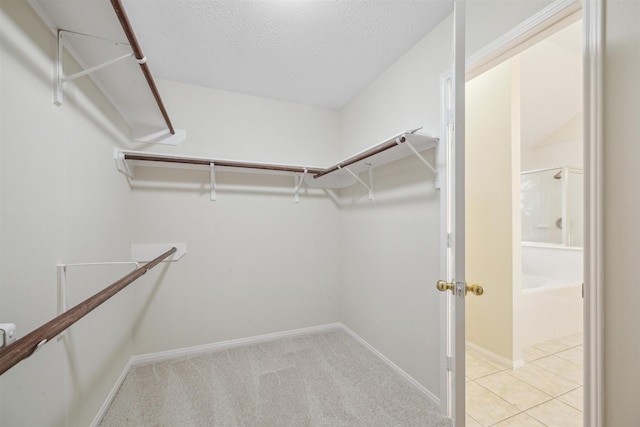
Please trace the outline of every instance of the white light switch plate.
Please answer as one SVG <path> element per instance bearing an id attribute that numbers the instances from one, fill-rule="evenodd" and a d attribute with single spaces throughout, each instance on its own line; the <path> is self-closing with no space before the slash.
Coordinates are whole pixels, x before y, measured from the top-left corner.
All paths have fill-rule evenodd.
<path id="1" fill-rule="evenodd" d="M 0 348 L 8 345 L 12 343 L 16 340 L 16 328 L 15 324 L 9 323 L 0 323 Z"/>

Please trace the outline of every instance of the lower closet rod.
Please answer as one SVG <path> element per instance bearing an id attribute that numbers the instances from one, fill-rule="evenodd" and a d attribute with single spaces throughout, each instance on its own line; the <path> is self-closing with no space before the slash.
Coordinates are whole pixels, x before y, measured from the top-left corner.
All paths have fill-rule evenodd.
<path id="1" fill-rule="evenodd" d="M 156 258 L 113 283 L 106 288 L 48 322 L 4 348 L 0 350 L 0 375 L 7 371 L 21 361 L 30 356 L 42 346 L 85 316 L 90 312 L 106 301 L 168 257 L 177 251 L 176 246 Z"/>

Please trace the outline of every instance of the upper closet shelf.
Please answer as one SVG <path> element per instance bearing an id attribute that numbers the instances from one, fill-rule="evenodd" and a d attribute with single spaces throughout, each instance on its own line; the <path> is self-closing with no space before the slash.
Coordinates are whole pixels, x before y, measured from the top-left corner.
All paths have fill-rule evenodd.
<path id="1" fill-rule="evenodd" d="M 155 84 L 145 57 L 129 22 L 128 18 L 120 0 L 101 1 L 47 0 L 27 0 L 31 6 L 56 36 L 58 45 L 54 67 L 54 102 L 59 105 L 63 103 L 64 88 L 77 78 L 88 75 L 121 115 L 131 128 L 131 139 L 140 142 L 176 145 L 185 140 L 185 130 L 174 128 Z M 65 48 L 80 67 L 79 71 L 74 63 L 65 64 L 64 57 Z"/>
<path id="2" fill-rule="evenodd" d="M 224 171 L 247 172 L 267 174 L 298 174 L 310 187 L 329 188 L 340 188 L 352 185 L 359 181 L 371 189 L 371 184 L 367 184 L 358 177 L 359 173 L 415 154 L 435 173 L 435 169 L 420 153 L 437 146 L 438 138 L 424 133 L 418 133 L 418 128 L 400 133 L 372 147 L 327 168 L 299 165 L 264 163 L 191 156 L 178 156 L 169 154 L 115 149 L 115 157 L 118 170 L 133 179 L 136 167 L 158 167 L 199 169 L 211 171 L 213 186 L 215 171 Z M 296 186 L 302 185 L 302 180 Z"/>
<path id="3" fill-rule="evenodd" d="M 306 177 L 306 183 L 311 187 L 334 188 L 343 188 L 354 184 L 360 179 L 356 176 L 362 172 L 384 165 L 408 156 L 416 155 L 436 174 L 436 168 L 428 162 L 420 153 L 431 148 L 437 148 L 438 138 L 430 134 L 419 132 L 420 128 L 402 132 L 348 158 L 326 169 L 320 173 Z M 361 181 L 366 186 L 367 184 Z"/>

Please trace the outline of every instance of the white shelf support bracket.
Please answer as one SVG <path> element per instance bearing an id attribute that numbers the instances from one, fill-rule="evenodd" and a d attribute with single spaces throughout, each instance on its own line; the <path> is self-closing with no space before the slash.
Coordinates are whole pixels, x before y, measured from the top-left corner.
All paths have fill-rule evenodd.
<path id="1" fill-rule="evenodd" d="M 66 265 L 57 265 L 57 272 L 58 294 L 58 301 L 57 314 L 59 315 L 63 313 L 67 310 L 66 289 Z M 64 332 L 60 334 L 62 336 Z"/>
<path id="2" fill-rule="evenodd" d="M 62 31 L 58 30 L 57 37 L 56 56 L 54 66 L 54 80 L 55 84 L 54 89 L 54 104 L 58 106 L 62 105 L 63 101 L 63 85 L 62 81 L 63 71 L 63 50 Z"/>
<path id="3" fill-rule="evenodd" d="M 369 184 L 365 183 L 358 175 L 353 172 L 347 167 L 342 167 L 338 164 L 338 169 L 343 169 L 351 175 L 367 189 L 369 193 L 369 200 L 372 201 L 374 200 L 373 185 L 373 170 L 372 165 L 368 164 L 369 170 Z"/>
<path id="4" fill-rule="evenodd" d="M 210 197 L 211 201 L 216 201 L 217 199 L 216 186 L 215 165 L 214 163 L 210 163 L 210 192 L 211 190 Z"/>
<path id="5" fill-rule="evenodd" d="M 429 163 L 415 148 L 408 140 L 404 142 L 421 161 L 435 174 L 437 174 L 437 171 L 434 166 Z"/>
<path id="6" fill-rule="evenodd" d="M 66 278 L 67 272 L 67 267 L 106 265 L 134 265 L 136 269 L 139 267 L 139 263 L 134 261 L 126 261 L 122 262 L 97 262 L 85 263 L 63 264 L 59 264 L 56 266 L 57 270 L 57 285 L 58 291 L 57 314 L 59 315 L 64 313 L 68 310 L 67 295 L 67 282 Z M 57 336 L 58 341 L 62 339 L 66 333 L 66 329 Z"/>
<path id="7" fill-rule="evenodd" d="M 302 185 L 306 177 L 307 173 L 307 168 L 304 168 L 304 173 L 298 178 L 299 174 L 295 174 L 294 177 L 294 200 L 297 205 L 299 202 L 299 193 Z"/>
<path id="8" fill-rule="evenodd" d="M 101 64 L 88 68 L 69 76 L 64 75 L 63 59 L 64 55 L 64 46 L 63 35 L 64 33 L 77 34 L 69 31 L 62 30 L 58 30 L 57 39 L 56 60 L 54 66 L 54 77 L 55 81 L 54 98 L 54 103 L 59 106 L 62 105 L 64 96 L 63 97 L 64 84 L 107 67 L 130 57 L 134 57 L 134 53 L 132 52 L 113 59 Z M 119 44 L 121 43 L 113 42 Z"/>
<path id="9" fill-rule="evenodd" d="M 118 171 L 122 173 L 130 178 L 134 178 L 134 174 L 130 168 L 129 164 L 126 160 L 122 151 L 115 147 L 114 152 L 114 157 Z"/>
<path id="10" fill-rule="evenodd" d="M 371 164 L 367 164 L 368 166 L 368 170 L 369 186 L 368 184 L 369 192 L 369 200 L 372 201 L 374 200 L 373 185 L 373 168 Z"/>

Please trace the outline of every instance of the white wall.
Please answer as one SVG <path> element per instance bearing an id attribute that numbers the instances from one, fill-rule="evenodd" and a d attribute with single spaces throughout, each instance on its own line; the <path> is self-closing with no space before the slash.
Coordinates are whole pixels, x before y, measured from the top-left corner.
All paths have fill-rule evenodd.
<path id="1" fill-rule="evenodd" d="M 434 175 L 417 158 L 411 157 L 374 171 L 375 201 L 369 203 L 365 188 L 356 186 L 340 192 L 343 205 L 341 228 L 342 232 L 343 288 L 342 314 L 343 322 L 415 378 L 438 397 L 441 392 L 439 383 L 440 345 L 439 294 L 434 286 L 439 277 L 440 259 L 439 250 L 440 192 L 434 188 Z M 349 155 L 405 129 L 424 125 L 424 132 L 440 135 L 439 77 L 451 66 L 452 19 L 448 18 L 405 55 L 343 109 L 341 116 L 343 155 Z M 426 153 L 433 159 L 434 150 Z"/>
<path id="2" fill-rule="evenodd" d="M 581 114 L 573 119 L 560 129 L 544 140 L 532 147 L 523 147 L 521 158 L 521 167 L 522 171 L 564 166 L 581 168 L 584 162 L 583 157 L 583 147 L 582 116 Z"/>
<path id="3" fill-rule="evenodd" d="M 136 325 L 135 338 L 135 353 L 146 353 L 323 324 L 339 321 L 340 275 L 340 231 L 338 206 L 321 190 L 303 189 L 299 204 L 294 204 L 293 177 L 217 172 L 218 195 L 216 203 L 209 200 L 209 172 L 147 168 L 138 170 L 133 186 L 133 238 L 135 243 L 183 242 L 187 244 L 188 254 L 167 271 L 162 281 L 148 288 L 138 287 L 138 303 L 145 307 Z M 243 95 L 167 81 L 158 81 L 159 88 L 177 126 L 188 130 L 187 140 L 178 147 L 165 147 L 164 151 L 221 158 L 325 166 L 334 161 L 339 148 L 338 115 L 333 111 Z"/>
<path id="4" fill-rule="evenodd" d="M 0 321 L 16 323 L 20 337 L 56 316 L 57 301 L 56 264 L 93 261 L 116 261 L 130 259 L 130 190 L 114 167 L 112 151 L 115 145 L 123 144 L 127 130 L 122 120 L 90 82 L 85 79 L 67 85 L 65 104 L 57 108 L 52 101 L 52 76 L 55 38 L 23 1 L 1 0 L 0 5 L 0 182 L 1 186 L 0 211 Z M 131 355 L 130 323 L 135 316 L 132 291 L 127 289 L 71 328 L 64 339 L 51 341 L 33 357 L 23 361 L 0 377 L 0 426 L 68 426 L 89 425 Z M 114 281 L 126 272 L 121 267 L 69 270 L 70 303 L 74 303 Z"/>
<path id="5" fill-rule="evenodd" d="M 604 300 L 604 362 L 605 426 L 637 425 L 640 418 L 640 408 L 636 398 L 640 393 L 640 371 L 633 368 L 640 357 L 640 342 L 638 336 L 640 288 L 637 284 L 638 253 L 640 253 L 640 229 L 637 225 L 640 214 L 640 199 L 637 195 L 640 172 L 638 161 L 640 157 L 640 146 L 638 142 L 640 134 L 640 79 L 640 27 L 636 24 L 640 13 L 640 2 L 633 1 L 605 0 L 604 104 L 602 109 L 604 116 Z"/>

